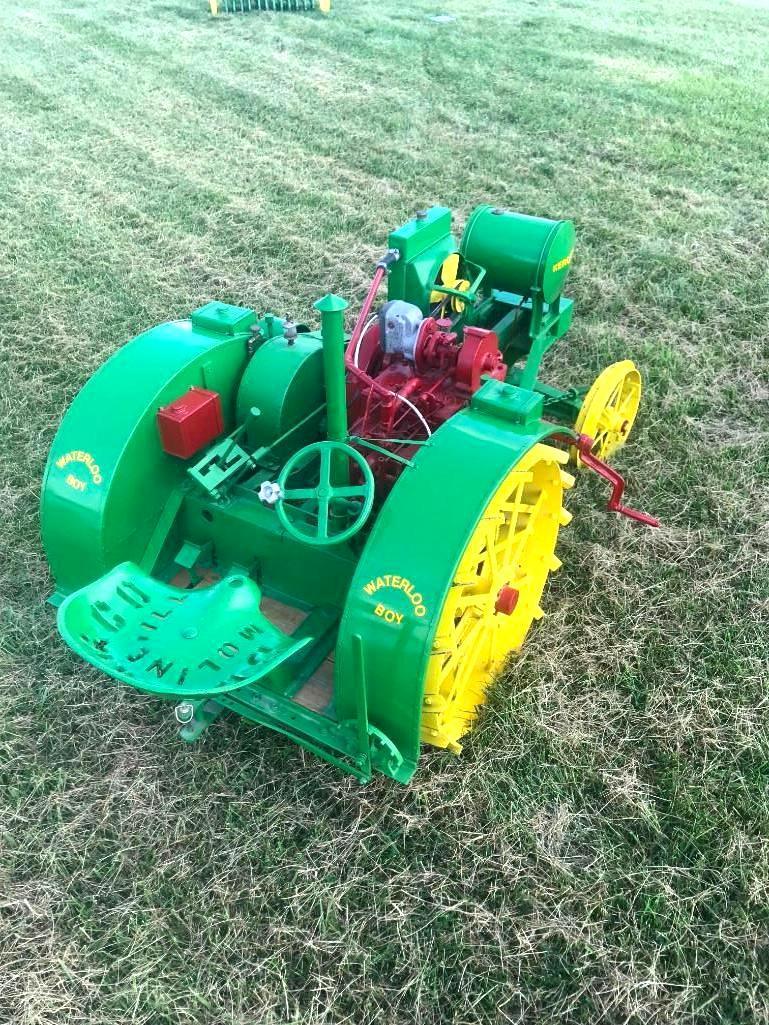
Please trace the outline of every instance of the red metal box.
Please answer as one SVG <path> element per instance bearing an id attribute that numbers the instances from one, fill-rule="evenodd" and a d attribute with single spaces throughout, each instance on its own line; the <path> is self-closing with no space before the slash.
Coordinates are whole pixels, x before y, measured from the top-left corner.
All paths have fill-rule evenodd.
<path id="1" fill-rule="evenodd" d="M 224 429 L 221 401 L 218 393 L 192 386 L 187 393 L 167 406 L 161 408 L 157 414 L 157 419 L 162 446 L 165 452 L 184 459 L 190 458 L 215 438 L 222 434 Z"/>

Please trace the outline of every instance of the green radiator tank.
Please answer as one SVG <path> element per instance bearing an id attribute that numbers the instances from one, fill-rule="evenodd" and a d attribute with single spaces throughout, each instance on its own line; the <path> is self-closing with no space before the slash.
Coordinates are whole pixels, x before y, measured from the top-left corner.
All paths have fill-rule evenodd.
<path id="1" fill-rule="evenodd" d="M 570 266 L 575 236 L 573 223 L 567 220 L 552 220 L 524 215 L 488 205 L 482 205 L 474 209 L 466 225 L 460 245 L 460 254 L 467 261 L 486 269 L 485 285 L 526 296 L 538 291 L 546 303 L 553 303 L 562 292 Z"/>

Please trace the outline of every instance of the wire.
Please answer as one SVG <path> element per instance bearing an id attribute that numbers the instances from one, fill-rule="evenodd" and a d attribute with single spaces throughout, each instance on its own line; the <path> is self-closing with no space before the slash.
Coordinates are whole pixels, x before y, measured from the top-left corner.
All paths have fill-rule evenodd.
<path id="1" fill-rule="evenodd" d="M 361 345 L 363 340 L 372 324 L 377 320 L 378 314 L 375 313 L 369 320 L 363 329 L 357 342 L 353 357 L 353 363 L 356 368 L 360 369 L 358 359 Z"/>
<path id="2" fill-rule="evenodd" d="M 417 407 L 408 399 L 404 396 L 397 393 L 397 392 L 386 389 L 388 393 L 404 403 L 413 411 L 425 429 L 428 438 L 432 437 L 432 430 L 424 417 Z"/>
<path id="3" fill-rule="evenodd" d="M 429 439 L 432 435 L 432 431 L 428 423 L 418 408 L 410 400 L 396 392 L 386 388 L 380 385 L 386 393 L 394 397 L 408 406 L 416 416 L 424 428 Z M 358 359 L 359 359 L 359 353 L 362 342 L 372 324 L 376 321 L 378 314 L 374 314 L 369 320 L 361 332 L 359 336 L 353 356 L 353 363 L 356 369 L 360 370 Z"/>

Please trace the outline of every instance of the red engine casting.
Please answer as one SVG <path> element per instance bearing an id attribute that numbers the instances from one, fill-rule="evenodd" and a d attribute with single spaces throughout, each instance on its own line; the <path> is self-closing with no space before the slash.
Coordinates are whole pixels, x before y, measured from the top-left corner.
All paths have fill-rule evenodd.
<path id="1" fill-rule="evenodd" d="M 380 324 L 374 320 L 361 332 L 354 332 L 347 349 L 348 403 L 351 434 L 374 442 L 395 443 L 399 457 L 407 459 L 416 447 L 408 443 L 426 440 L 431 432 L 468 403 L 470 397 L 481 385 L 484 375 L 504 381 L 508 368 L 502 359 L 496 333 L 477 327 L 465 327 L 462 343 L 449 320 L 426 317 L 419 326 L 411 360 L 401 353 L 386 353 L 380 341 Z M 398 474 L 399 464 L 386 454 L 371 452 L 367 457 L 377 478 L 389 480 Z"/>

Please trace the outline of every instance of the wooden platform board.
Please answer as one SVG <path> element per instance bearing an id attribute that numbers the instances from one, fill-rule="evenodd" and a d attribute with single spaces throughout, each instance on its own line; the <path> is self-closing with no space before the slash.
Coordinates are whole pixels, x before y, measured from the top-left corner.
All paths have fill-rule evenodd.
<path id="1" fill-rule="evenodd" d="M 298 704 L 315 712 L 323 713 L 327 711 L 333 698 L 333 678 L 334 668 L 332 652 L 291 699 Z M 272 624 L 287 634 L 292 634 L 306 618 L 309 613 L 264 596 L 261 605 L 261 612 Z"/>

